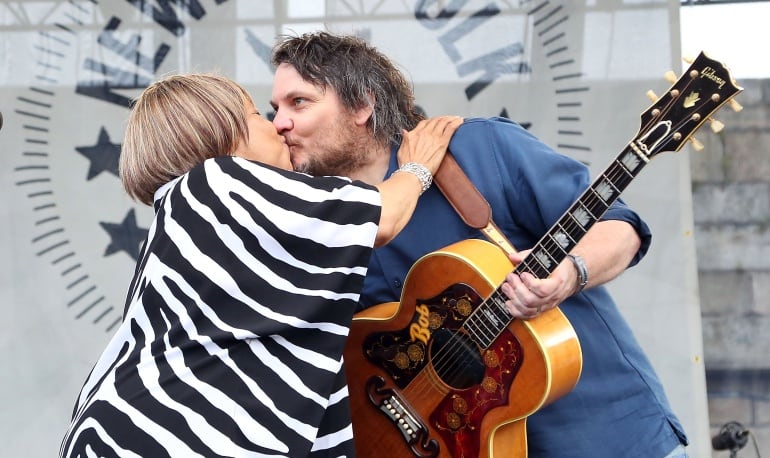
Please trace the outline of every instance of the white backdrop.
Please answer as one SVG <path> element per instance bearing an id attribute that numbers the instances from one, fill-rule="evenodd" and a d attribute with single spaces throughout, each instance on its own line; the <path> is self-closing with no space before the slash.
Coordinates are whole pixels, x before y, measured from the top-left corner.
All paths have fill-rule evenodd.
<path id="1" fill-rule="evenodd" d="M 150 210 L 126 199 L 117 177 L 117 160 L 129 99 L 156 77 L 169 72 L 216 69 L 245 84 L 264 113 L 268 111 L 272 75 L 268 53 L 277 34 L 323 28 L 362 35 L 397 61 L 414 81 L 418 102 L 429 115 L 448 113 L 469 116 L 504 115 L 522 123 L 554 148 L 589 164 L 595 175 L 602 171 L 639 129 L 639 114 L 649 106 L 646 89 L 662 92 L 669 86 L 661 77 L 667 69 L 679 69 L 679 1 L 496 1 L 492 0 L 414 1 L 297 1 L 205 0 L 182 2 L 145 1 L 0 1 L 0 108 L 5 122 L 0 131 L 0 185 L 2 192 L 0 239 L 0 301 L 5 315 L 0 325 L 0 428 L 5 456 L 52 457 L 65 430 L 79 387 L 119 319 L 137 251 L 151 218 Z M 657 157 L 622 196 L 644 216 L 654 231 L 653 245 L 645 260 L 610 286 L 662 379 L 673 406 L 692 440 L 691 456 L 708 456 L 710 449 L 692 218 L 688 151 Z"/>

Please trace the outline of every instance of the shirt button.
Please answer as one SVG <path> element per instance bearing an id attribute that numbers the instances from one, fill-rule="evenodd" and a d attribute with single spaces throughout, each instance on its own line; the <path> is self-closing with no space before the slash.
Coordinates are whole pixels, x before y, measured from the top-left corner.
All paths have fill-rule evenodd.
<path id="1" fill-rule="evenodd" d="M 395 279 L 393 282 L 393 284 L 394 288 L 399 289 L 401 288 L 402 284 L 401 280 L 399 279 Z"/>

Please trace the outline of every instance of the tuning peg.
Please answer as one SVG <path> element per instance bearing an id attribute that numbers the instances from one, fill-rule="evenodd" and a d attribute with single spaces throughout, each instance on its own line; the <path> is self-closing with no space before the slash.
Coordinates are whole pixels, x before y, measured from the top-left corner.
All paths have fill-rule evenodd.
<path id="1" fill-rule="evenodd" d="M 711 130 L 715 133 L 718 133 L 723 130 L 724 126 L 724 124 L 718 120 L 713 118 L 709 118 Z"/>
<path id="2" fill-rule="evenodd" d="M 675 72 L 671 70 L 670 70 L 666 72 L 665 71 L 664 77 L 668 82 L 672 84 L 676 82 L 678 78 Z"/>
<path id="3" fill-rule="evenodd" d="M 646 93 L 647 97 L 653 102 L 655 102 L 659 99 L 657 95 L 652 90 L 648 90 Z"/>
<path id="4" fill-rule="evenodd" d="M 692 144 L 693 148 L 697 151 L 701 151 L 705 148 L 703 144 L 694 137 L 690 137 L 689 140 Z"/>
<path id="5" fill-rule="evenodd" d="M 744 108 L 738 102 L 733 99 L 729 99 L 728 103 L 733 111 L 738 112 L 739 112 Z"/>
<path id="6" fill-rule="evenodd" d="M 693 63 L 695 59 L 692 56 L 688 55 L 683 55 L 682 58 L 682 60 L 688 64 L 692 64 Z"/>

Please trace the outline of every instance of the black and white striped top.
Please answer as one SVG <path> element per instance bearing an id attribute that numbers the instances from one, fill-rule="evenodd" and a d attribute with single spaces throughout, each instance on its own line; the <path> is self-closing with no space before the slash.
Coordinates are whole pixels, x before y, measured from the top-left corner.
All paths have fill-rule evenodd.
<path id="1" fill-rule="evenodd" d="M 342 359 L 344 343 L 363 282 L 377 229 L 381 200 L 376 189 L 338 177 L 315 178 L 272 168 L 237 157 L 212 158 L 157 191 L 155 204 L 156 214 L 130 286 L 123 322 L 87 378 L 74 408 L 72 423 L 62 443 L 60 453 L 63 457 L 90 456 L 148 457 L 337 456 L 352 455 L 352 431 Z"/>

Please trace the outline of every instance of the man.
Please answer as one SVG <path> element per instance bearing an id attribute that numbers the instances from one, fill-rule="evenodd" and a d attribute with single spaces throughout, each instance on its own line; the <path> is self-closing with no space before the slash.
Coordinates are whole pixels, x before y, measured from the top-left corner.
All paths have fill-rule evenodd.
<path id="1" fill-rule="evenodd" d="M 651 233 L 639 216 L 618 199 L 571 251 L 575 258 L 566 258 L 547 278 L 539 279 L 527 273 L 508 275 L 503 289 L 509 314 L 518 319 L 532 319 L 558 305 L 576 330 L 584 358 L 581 379 L 571 392 L 527 418 L 528 449 L 531 456 L 624 457 L 682 457 L 688 440 L 668 404 L 660 382 L 608 292 L 601 286 L 641 259 L 650 245 Z M 273 123 L 289 144 L 295 170 L 322 175 L 345 175 L 374 185 L 397 171 L 395 153 L 402 130 L 412 127 L 421 117 L 415 107 L 410 85 L 389 59 L 358 38 L 320 32 L 285 38 L 273 49 L 273 63 L 276 67 L 271 103 L 276 112 Z M 589 185 L 589 172 L 583 165 L 548 148 L 520 126 L 505 119 L 467 119 L 454 135 L 449 147 L 458 163 L 490 204 L 495 221 L 516 249 L 532 248 Z M 463 239 L 484 237 L 464 223 L 435 186 L 424 194 L 408 226 L 386 247 L 374 250 L 361 298 L 362 307 L 399 300 L 404 277 L 419 257 Z M 511 257 L 515 265 L 522 261 L 527 250 Z"/>

